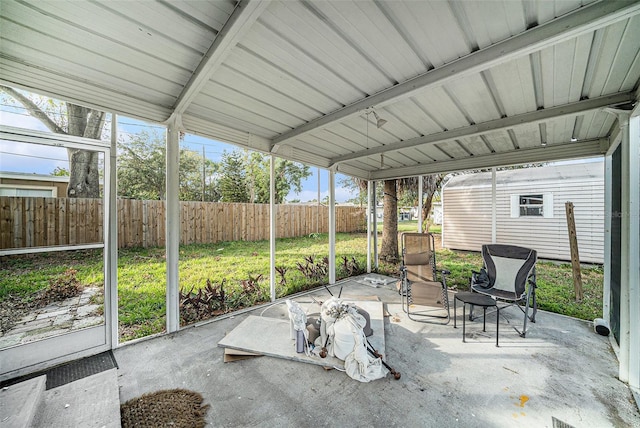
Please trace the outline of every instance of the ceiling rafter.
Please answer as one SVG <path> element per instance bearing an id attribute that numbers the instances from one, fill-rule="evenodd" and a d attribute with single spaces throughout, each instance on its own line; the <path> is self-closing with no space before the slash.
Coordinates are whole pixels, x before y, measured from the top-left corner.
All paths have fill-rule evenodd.
<path id="1" fill-rule="evenodd" d="M 360 113 L 371 106 L 382 107 L 388 103 L 400 100 L 428 87 L 443 85 L 449 81 L 480 72 L 500 63 L 535 52 L 544 48 L 611 24 L 640 13 L 640 3 L 612 2 L 606 1 L 593 3 L 566 15 L 468 55 L 457 60 L 422 74 L 341 108 L 333 112 L 299 126 L 272 139 L 272 151 L 281 145 L 294 141 L 295 138 Z"/>
<path id="2" fill-rule="evenodd" d="M 379 146 L 332 158 L 329 163 L 333 164 L 381 153 L 445 141 L 479 135 L 490 132 L 508 129 L 521 125 L 538 123 L 549 119 L 579 114 L 609 106 L 625 103 L 633 100 L 636 95 L 632 92 L 628 92 L 584 100 L 569 104 L 503 118 L 442 132 L 415 138 L 391 144 Z"/>
<path id="3" fill-rule="evenodd" d="M 420 165 L 375 171 L 369 174 L 369 180 L 382 180 L 450 172 L 514 165 L 526 163 L 547 162 L 558 160 L 574 159 L 599 156 L 603 155 L 608 144 L 608 138 L 593 139 L 576 142 L 570 142 L 542 147 L 531 148 L 493 154 L 478 155 L 462 160 L 449 160 Z"/>
<path id="4" fill-rule="evenodd" d="M 228 20 L 216 36 L 192 75 L 175 102 L 172 115 L 181 114 L 185 112 L 219 67 L 227 57 L 231 50 L 246 33 L 251 29 L 252 25 L 269 5 L 270 0 L 243 0 L 236 5 Z"/>

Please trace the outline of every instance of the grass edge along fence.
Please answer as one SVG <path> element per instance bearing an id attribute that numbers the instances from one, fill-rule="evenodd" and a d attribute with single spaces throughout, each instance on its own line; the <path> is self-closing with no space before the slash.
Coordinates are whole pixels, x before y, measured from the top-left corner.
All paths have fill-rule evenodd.
<path id="1" fill-rule="evenodd" d="M 0 200 L 0 249 L 9 249 L 102 243 L 103 227 L 103 200 L 97 199 L 26 197 L 12 197 L 2 196 Z M 180 245 L 187 245 L 197 243 L 203 244 L 227 241 L 256 241 L 269 239 L 269 204 L 200 202 L 180 201 Z M 118 199 L 117 204 L 118 226 L 118 248 L 164 246 L 166 233 L 166 201 Z M 276 206 L 276 233 L 278 238 L 289 238 L 328 232 L 328 207 L 320 205 L 281 204 Z M 336 232 L 362 232 L 366 226 L 365 208 L 346 206 L 336 206 Z"/>

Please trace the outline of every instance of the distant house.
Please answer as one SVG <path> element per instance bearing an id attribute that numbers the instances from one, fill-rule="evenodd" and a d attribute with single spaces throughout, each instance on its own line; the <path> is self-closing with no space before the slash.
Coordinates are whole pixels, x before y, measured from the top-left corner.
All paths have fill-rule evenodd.
<path id="1" fill-rule="evenodd" d="M 37 197 L 66 197 L 66 193 L 69 180 L 69 176 L 56 176 L 40 174 L 12 172 L 0 172 L 0 196 L 14 196 Z"/>
<path id="2" fill-rule="evenodd" d="M 443 214 L 442 203 L 440 202 L 433 202 L 432 204 L 431 219 L 432 223 L 437 225 L 441 225 L 443 220 Z"/>
<path id="3" fill-rule="evenodd" d="M 581 262 L 604 263 L 604 162 L 581 163 L 502 171 L 496 172 L 496 243 L 518 245 L 537 249 L 539 257 L 560 260 L 571 260 L 566 218 L 565 201 L 573 202 L 580 258 Z M 481 251 L 481 245 L 492 242 L 492 174 L 488 172 L 455 176 L 443 187 L 443 247 L 451 249 Z"/>

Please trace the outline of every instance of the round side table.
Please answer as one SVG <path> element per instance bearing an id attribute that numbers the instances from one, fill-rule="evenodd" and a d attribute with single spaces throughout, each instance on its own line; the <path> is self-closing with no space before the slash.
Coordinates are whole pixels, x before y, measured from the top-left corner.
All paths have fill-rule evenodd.
<path id="1" fill-rule="evenodd" d="M 457 314 L 456 302 L 459 300 L 463 303 L 463 334 L 462 341 L 465 342 L 466 324 L 465 308 L 467 304 L 474 306 L 479 306 L 483 308 L 483 331 L 486 331 L 486 311 L 488 307 L 495 307 L 497 312 L 496 323 L 496 346 L 499 346 L 498 340 L 499 326 L 499 307 L 494 299 L 489 296 L 483 294 L 470 292 L 460 292 L 455 294 L 454 303 L 454 328 L 457 328 L 456 322 Z"/>

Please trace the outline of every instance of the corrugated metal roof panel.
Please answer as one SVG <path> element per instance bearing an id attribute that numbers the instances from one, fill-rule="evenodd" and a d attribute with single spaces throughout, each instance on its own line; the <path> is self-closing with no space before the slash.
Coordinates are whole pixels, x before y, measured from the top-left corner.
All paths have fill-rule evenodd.
<path id="1" fill-rule="evenodd" d="M 261 58 L 265 62 L 274 64 L 285 71 L 290 75 L 305 82 L 332 100 L 340 104 L 346 104 L 352 100 L 360 98 L 365 95 L 332 71 L 329 65 L 319 61 L 294 42 L 283 37 L 275 29 L 262 22 L 257 22 L 252 30 L 242 42 L 242 46 Z"/>
<path id="2" fill-rule="evenodd" d="M 381 87 L 390 86 L 393 82 L 369 61 L 362 61 L 363 56 L 355 46 L 347 42 L 330 22 L 318 18 L 321 13 L 312 3 L 288 2 L 273 2 L 264 18 L 271 28 L 276 28 L 288 42 L 292 43 L 320 64 L 327 64 L 321 67 L 328 69 L 338 77 L 347 82 L 363 94 L 373 93 Z M 319 46 L 312 52 L 308 51 L 308 46 Z"/>
<path id="3" fill-rule="evenodd" d="M 582 111 L 550 120 L 543 112 L 607 94 L 632 93 L 640 79 L 640 6 L 636 3 L 569 0 L 545 1 L 412 2 L 276 1 L 268 3 L 183 0 L 167 2 L 84 0 L 62 1 L 2 1 L 0 82 L 148 120 L 165 121 L 177 107 L 189 132 L 210 135 L 216 126 L 262 137 L 262 148 L 295 153 L 324 167 L 335 162 L 345 170 L 363 172 L 361 179 L 510 162 L 524 157 L 533 159 L 546 153 L 530 151 L 545 142 L 551 147 L 561 145 L 552 156 L 593 155 L 597 144 L 567 145 L 573 135 L 580 140 L 609 138 L 614 124 L 611 115 Z M 529 113 L 525 121 L 492 129 L 493 122 Z M 387 124 L 379 130 L 368 113 L 373 106 Z M 462 131 L 454 137 L 421 139 L 453 130 Z M 473 126 L 487 125 L 476 133 Z"/>
<path id="4" fill-rule="evenodd" d="M 341 2 L 312 2 L 312 6 L 321 19 L 326 19 L 332 23 L 332 28 L 348 43 L 358 47 L 359 52 L 364 56 L 366 61 L 372 62 L 394 82 L 402 82 L 424 71 L 424 65 L 375 2 Z"/>
<path id="5" fill-rule="evenodd" d="M 532 71 L 531 56 L 525 56 L 499 65 L 490 70 L 485 73 L 486 79 L 491 79 L 496 88 L 496 94 L 504 110 L 504 114 L 510 116 L 536 110 L 537 106 L 536 103 L 535 90 Z"/>
<path id="6" fill-rule="evenodd" d="M 437 67 L 463 56 L 469 52 L 469 47 L 466 42 L 464 35 L 450 5 L 445 2 L 433 2 L 421 1 L 419 2 L 380 2 L 379 6 L 394 25 L 424 64 L 425 68 Z"/>
<path id="7" fill-rule="evenodd" d="M 604 112 L 593 112 L 585 115 L 584 114 L 581 129 L 581 133 L 576 137 L 580 139 L 585 139 L 594 138 L 600 135 L 607 135 L 612 128 L 616 119 L 614 115 Z"/>
<path id="8" fill-rule="evenodd" d="M 469 124 L 464 115 L 457 107 L 451 98 L 447 94 L 443 88 L 439 87 L 420 92 L 414 96 L 415 100 L 424 107 L 427 113 L 443 130 L 448 129 L 453 129 L 465 126 Z"/>
<path id="9" fill-rule="evenodd" d="M 481 74 L 477 74 L 467 78 L 454 81 L 444 87 L 447 94 L 458 108 L 465 116 L 468 124 L 484 122 L 500 118 L 502 116 L 492 101 L 494 98 Z"/>

